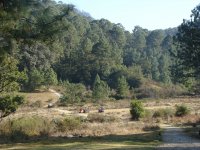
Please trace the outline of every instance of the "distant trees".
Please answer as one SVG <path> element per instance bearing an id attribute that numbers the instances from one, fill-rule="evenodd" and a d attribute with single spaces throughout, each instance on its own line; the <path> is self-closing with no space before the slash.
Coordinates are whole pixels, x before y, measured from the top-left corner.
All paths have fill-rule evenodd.
<path id="1" fill-rule="evenodd" d="M 143 84 L 144 78 L 158 82 L 169 84 L 173 82 L 171 75 L 175 73 L 170 71 L 170 66 L 179 62 L 174 61 L 170 55 L 171 51 L 177 53 L 172 38 L 177 29 L 157 30 L 150 31 L 138 26 L 135 27 L 132 32 L 126 31 L 121 24 L 115 24 L 105 19 L 96 20 L 73 8 L 73 6 L 56 2 L 52 0 L 44 1 L 16 1 L 12 0 L 8 2 L 7 1 L 1 2 L 0 17 L 2 23 L 0 25 L 0 67 L 9 66 L 5 64 L 6 57 L 12 58 L 13 67 L 10 71 L 10 75 L 15 75 L 15 78 L 12 77 L 11 87 L 21 87 L 22 90 L 34 90 L 42 86 L 48 87 L 57 84 L 58 80 L 63 82 L 70 81 L 69 91 L 73 91 L 74 87 L 83 89 L 75 85 L 80 83 L 86 87 L 92 87 L 93 92 L 92 97 L 96 99 L 107 98 L 111 88 L 113 95 L 123 98 L 127 97 L 130 89 L 138 88 Z M 3 85 L 8 81 L 7 78 L 3 78 L 3 72 L 1 72 L 2 79 L 1 84 Z M 73 95 L 80 95 L 80 93 L 73 93 L 65 97 L 78 97 Z M 25 80 L 21 80 L 24 75 Z"/>

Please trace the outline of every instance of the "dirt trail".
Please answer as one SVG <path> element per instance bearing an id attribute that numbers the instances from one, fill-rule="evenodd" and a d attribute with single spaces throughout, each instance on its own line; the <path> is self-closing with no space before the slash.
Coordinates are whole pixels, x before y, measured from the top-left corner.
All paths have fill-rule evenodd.
<path id="1" fill-rule="evenodd" d="M 56 91 L 52 89 L 49 89 L 49 91 L 53 93 L 57 96 L 58 96 L 59 99 L 62 95 L 63 94 L 61 94 Z"/>
<path id="2" fill-rule="evenodd" d="M 176 127 L 168 126 L 164 126 L 164 131 L 162 135 L 162 137 L 164 144 L 160 145 L 157 149 L 158 150 L 200 150 L 200 140 L 195 139 L 191 137 L 190 137 L 183 132 L 183 129 Z"/>

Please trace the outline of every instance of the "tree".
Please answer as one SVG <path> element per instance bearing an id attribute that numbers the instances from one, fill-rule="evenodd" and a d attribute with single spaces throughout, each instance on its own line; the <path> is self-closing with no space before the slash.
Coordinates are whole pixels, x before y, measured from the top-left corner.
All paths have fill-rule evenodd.
<path id="1" fill-rule="evenodd" d="M 23 104 L 24 100 L 24 97 L 20 96 L 15 96 L 13 97 L 8 95 L 6 96 L 0 96 L 0 120 L 4 117 L 5 117 L 14 112 L 15 112 L 19 105 Z"/>
<path id="2" fill-rule="evenodd" d="M 109 94 L 109 88 L 106 82 L 102 81 L 97 73 L 93 86 L 93 92 L 92 94 L 93 96 L 96 100 L 108 98 Z"/>
<path id="3" fill-rule="evenodd" d="M 44 81 L 45 79 L 44 84 L 48 87 L 51 85 L 56 85 L 58 83 L 57 76 L 57 75 L 52 68 L 48 69 L 47 69 L 44 74 Z"/>
<path id="4" fill-rule="evenodd" d="M 134 100 L 132 101 L 131 102 L 131 108 L 130 112 L 133 120 L 138 120 L 142 117 L 143 117 L 145 112 L 144 107 L 142 103 L 142 102 Z"/>
<path id="5" fill-rule="evenodd" d="M 45 79 L 44 78 L 44 73 L 42 71 L 35 69 L 31 70 L 29 73 L 29 77 L 28 75 L 29 78 L 28 85 L 27 85 L 30 91 L 31 90 L 32 91 L 44 84 Z"/>
<path id="6" fill-rule="evenodd" d="M 17 67 L 18 61 L 12 57 L 8 56 L 6 56 L 0 63 L 0 93 L 4 92 L 8 92 L 17 91 L 20 89 L 19 81 L 25 79 L 25 74 L 23 72 L 19 72 Z"/>
<path id="7" fill-rule="evenodd" d="M 129 86 L 127 82 L 125 77 L 123 76 L 119 78 L 118 77 L 117 84 L 117 93 L 118 97 L 123 98 L 128 97 L 129 93 Z"/>
<path id="8" fill-rule="evenodd" d="M 198 6 L 192 10 L 191 19 L 189 20 L 184 20 L 182 24 L 178 27 L 178 32 L 176 36 L 176 40 L 178 47 L 177 51 L 175 54 L 178 60 L 179 60 L 178 63 L 179 68 L 182 68 L 182 74 L 180 77 L 184 78 L 185 77 L 194 77 L 199 79 L 200 67 L 200 25 L 199 27 L 200 21 L 200 5 Z"/>

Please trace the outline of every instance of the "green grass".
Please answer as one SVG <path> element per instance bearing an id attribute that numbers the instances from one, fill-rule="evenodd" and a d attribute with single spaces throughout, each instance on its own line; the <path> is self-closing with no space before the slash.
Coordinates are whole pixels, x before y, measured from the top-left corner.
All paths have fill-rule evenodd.
<path id="1" fill-rule="evenodd" d="M 49 137 L 48 139 L 40 141 L 34 142 L 34 141 L 27 143 L 13 143 L 0 145 L 0 149 L 14 149 L 27 150 L 25 149 L 34 150 L 64 150 L 68 149 L 73 150 L 84 150 L 82 149 L 89 150 L 105 150 L 103 149 L 112 150 L 121 150 L 119 149 L 128 150 L 132 150 L 130 149 L 139 150 L 154 150 L 156 146 L 160 144 L 161 139 L 159 135 L 158 134 L 159 131 L 153 131 L 155 132 L 150 132 L 146 133 L 129 135 L 110 135 L 99 137 L 74 138 L 71 139 L 67 138 L 53 138 Z"/>

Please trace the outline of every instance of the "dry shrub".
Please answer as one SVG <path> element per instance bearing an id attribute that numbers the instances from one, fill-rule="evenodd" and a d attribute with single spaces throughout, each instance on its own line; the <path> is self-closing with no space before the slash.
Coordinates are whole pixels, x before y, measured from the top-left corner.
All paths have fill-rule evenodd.
<path id="1" fill-rule="evenodd" d="M 92 123 L 95 122 L 101 123 L 108 122 L 113 122 L 117 120 L 117 118 L 113 116 L 103 114 L 97 113 L 92 113 L 88 115 L 87 120 Z"/>
<path id="2" fill-rule="evenodd" d="M 7 120 L 2 123 L 0 129 L 0 135 L 3 135 L 12 139 L 10 140 L 25 140 L 32 137 L 45 136 L 49 136 L 53 131 L 53 127 L 49 120 L 45 118 L 37 116 L 33 116 L 29 117 L 22 117 L 17 119 L 11 120 Z"/>
<path id="3" fill-rule="evenodd" d="M 166 98 L 178 96 L 184 93 L 185 93 L 185 89 L 183 87 L 176 85 L 163 85 L 156 83 L 150 83 L 146 82 L 148 83 L 144 83 L 140 88 L 136 89 L 135 94 L 136 92 L 136 98 L 140 99 L 147 98 Z"/>
<path id="4" fill-rule="evenodd" d="M 200 120 L 200 116 L 198 115 L 191 114 L 186 116 L 180 117 L 172 117 L 171 119 L 171 123 L 179 125 L 183 125 L 186 124 L 187 125 L 189 123 L 195 123 L 199 121 Z"/>
<path id="5" fill-rule="evenodd" d="M 60 119 L 54 120 L 54 122 L 56 126 L 57 131 L 61 131 L 61 132 L 73 130 L 79 129 L 79 128 L 81 125 L 81 118 L 79 117 L 67 117 L 63 120 L 62 118 L 62 120 Z"/>
<path id="6" fill-rule="evenodd" d="M 112 123 L 114 122 L 110 123 L 86 123 L 82 124 L 81 128 L 77 130 L 72 131 L 68 131 L 67 134 L 75 135 L 90 136 L 101 136 L 114 134 L 115 135 L 120 135 L 135 134 L 139 133 L 144 132 L 143 130 L 144 124 L 140 123 L 134 124 L 136 123 L 130 123 L 116 122 Z"/>
<path id="7" fill-rule="evenodd" d="M 164 108 L 166 109 L 161 109 L 157 110 L 154 112 L 152 117 L 155 118 L 161 118 L 166 119 L 166 118 L 174 116 L 174 111 L 173 110 L 169 108 Z"/>
<path id="8" fill-rule="evenodd" d="M 160 130 L 160 126 L 156 124 L 147 124 L 149 125 L 145 125 L 143 128 L 144 131 L 151 131 Z"/>

